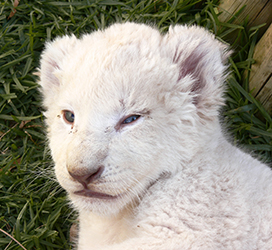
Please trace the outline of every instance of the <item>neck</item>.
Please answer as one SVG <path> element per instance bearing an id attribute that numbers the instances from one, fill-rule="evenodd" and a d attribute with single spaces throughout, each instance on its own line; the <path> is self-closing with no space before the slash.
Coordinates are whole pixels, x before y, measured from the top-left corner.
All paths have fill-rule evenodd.
<path id="1" fill-rule="evenodd" d="M 131 225 L 130 221 L 132 216 L 130 207 L 123 210 L 116 215 L 108 216 L 96 214 L 90 211 L 81 211 L 79 214 L 80 227 L 79 232 L 79 249 L 86 249 L 86 246 L 90 247 L 90 245 L 95 249 L 99 246 L 121 242 L 132 235 Z"/>

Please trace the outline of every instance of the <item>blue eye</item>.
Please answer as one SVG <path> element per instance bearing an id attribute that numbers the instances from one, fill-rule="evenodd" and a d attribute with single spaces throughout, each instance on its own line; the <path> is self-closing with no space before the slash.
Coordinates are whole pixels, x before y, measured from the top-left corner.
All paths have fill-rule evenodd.
<path id="1" fill-rule="evenodd" d="M 73 124 L 74 122 L 75 117 L 73 112 L 65 110 L 64 112 L 63 110 L 63 116 L 65 121 L 70 124 Z"/>
<path id="2" fill-rule="evenodd" d="M 122 124 L 128 124 L 133 122 L 137 120 L 140 116 L 141 115 L 133 115 L 128 117 L 122 121 Z"/>

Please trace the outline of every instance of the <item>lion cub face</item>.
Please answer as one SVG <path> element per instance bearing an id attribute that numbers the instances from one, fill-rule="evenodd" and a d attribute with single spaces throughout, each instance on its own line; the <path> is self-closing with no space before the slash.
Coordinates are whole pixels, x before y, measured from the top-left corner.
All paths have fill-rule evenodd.
<path id="1" fill-rule="evenodd" d="M 145 25 L 127 23 L 114 25 L 104 31 L 98 31 L 79 40 L 72 36 L 60 38 L 48 44 L 41 61 L 41 84 L 44 97 L 45 115 L 47 119 L 49 142 L 55 166 L 56 176 L 62 187 L 66 189 L 72 202 L 78 210 L 91 210 L 97 213 L 115 214 L 128 204 L 136 202 L 143 195 L 147 188 L 165 173 L 173 174 L 186 165 L 205 142 L 205 132 L 209 126 L 206 124 L 216 121 L 217 111 L 222 101 L 221 79 L 224 67 L 221 61 L 225 48 L 203 29 L 178 26 L 163 37 L 157 30 Z"/>

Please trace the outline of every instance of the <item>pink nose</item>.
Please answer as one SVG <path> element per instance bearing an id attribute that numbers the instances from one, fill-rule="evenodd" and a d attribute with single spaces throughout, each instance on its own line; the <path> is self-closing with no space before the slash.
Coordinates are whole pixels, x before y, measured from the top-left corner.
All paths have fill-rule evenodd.
<path id="1" fill-rule="evenodd" d="M 104 166 L 100 166 L 96 169 L 91 169 L 93 170 L 84 171 L 81 175 L 80 171 L 77 171 L 73 172 L 69 171 L 70 176 L 74 179 L 80 183 L 87 189 L 87 185 L 92 182 L 100 178 L 100 177 L 104 170 Z"/>

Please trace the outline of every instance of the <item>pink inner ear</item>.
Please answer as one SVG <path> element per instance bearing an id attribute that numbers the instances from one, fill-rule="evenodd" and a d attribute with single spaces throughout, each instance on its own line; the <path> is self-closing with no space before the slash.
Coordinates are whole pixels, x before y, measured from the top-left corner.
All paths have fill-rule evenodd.
<path id="1" fill-rule="evenodd" d="M 50 84 L 58 85 L 60 84 L 58 79 L 54 74 L 55 70 L 60 70 L 60 68 L 56 61 L 51 58 L 49 58 L 46 66 L 45 71 L 44 69 L 45 76 L 47 80 Z"/>
<path id="2" fill-rule="evenodd" d="M 53 72 L 56 68 L 57 69 L 59 70 L 60 68 L 56 62 L 57 61 L 52 60 L 51 59 L 49 63 L 53 69 Z"/>
<path id="3" fill-rule="evenodd" d="M 201 90 L 206 86 L 205 76 L 203 72 L 203 68 L 205 67 L 205 63 L 203 61 L 206 54 L 205 51 L 202 51 L 198 49 L 201 45 L 200 43 L 194 50 L 186 59 L 182 60 L 180 59 L 183 52 L 182 51 L 178 53 L 178 48 L 176 51 L 173 60 L 173 62 L 178 64 L 179 66 L 179 72 L 178 81 L 179 81 L 183 78 L 189 75 L 195 80 L 194 83 L 191 88 L 191 92 L 193 92 L 196 94 L 200 94 Z M 198 103 L 198 99 L 196 96 L 194 99 L 194 103 L 196 104 Z"/>

